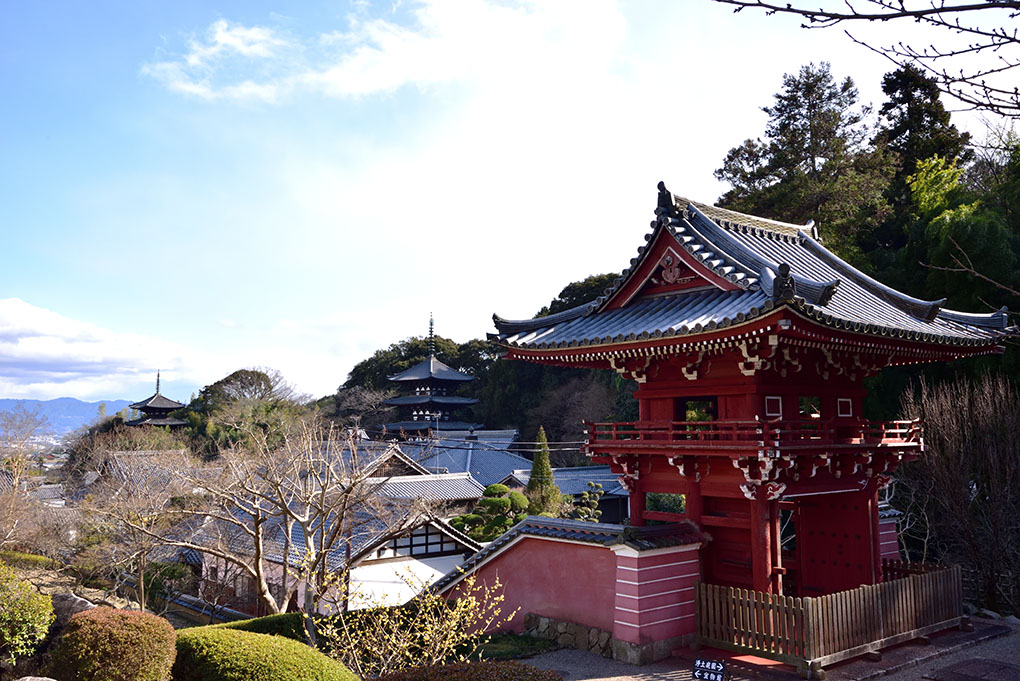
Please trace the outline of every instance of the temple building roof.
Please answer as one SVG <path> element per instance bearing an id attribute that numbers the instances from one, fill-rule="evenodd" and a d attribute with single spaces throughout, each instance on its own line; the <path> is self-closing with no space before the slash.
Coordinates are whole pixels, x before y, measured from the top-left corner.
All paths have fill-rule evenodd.
<path id="1" fill-rule="evenodd" d="M 162 395 L 157 391 L 155 394 L 143 400 L 130 405 L 131 409 L 142 411 L 147 409 L 152 410 L 156 409 L 161 410 L 173 410 L 183 408 L 184 404 L 168 398 Z"/>
<path id="2" fill-rule="evenodd" d="M 660 183 L 659 207 L 652 231 L 627 270 L 595 301 L 553 315 L 527 320 L 509 320 L 493 315 L 498 332 L 490 337 L 512 348 L 542 350 L 623 344 L 653 339 L 692 336 L 747 324 L 785 306 L 797 315 L 824 326 L 854 334 L 940 345 L 994 348 L 1005 337 L 1018 334 L 1016 326 L 1010 326 L 1005 308 L 985 315 L 944 309 L 945 300 L 922 301 L 890 288 L 864 274 L 822 246 L 813 223 L 802 226 L 751 216 L 674 196 Z"/>
<path id="3" fill-rule="evenodd" d="M 404 406 L 435 405 L 453 408 L 454 407 L 470 406 L 479 403 L 478 399 L 456 396 L 420 394 L 396 397 L 385 400 L 384 404 L 391 406 Z"/>
<path id="4" fill-rule="evenodd" d="M 455 370 L 431 355 L 431 356 L 414 366 L 404 371 L 389 377 L 389 381 L 421 381 L 431 379 L 450 381 L 472 381 L 474 377 Z"/>

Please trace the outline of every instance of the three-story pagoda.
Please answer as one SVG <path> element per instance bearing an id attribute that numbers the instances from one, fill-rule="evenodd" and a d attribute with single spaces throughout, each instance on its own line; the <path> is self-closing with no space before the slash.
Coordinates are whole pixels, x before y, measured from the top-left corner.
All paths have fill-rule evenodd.
<path id="1" fill-rule="evenodd" d="M 418 435 L 430 431 L 468 431 L 480 428 L 481 424 L 465 422 L 457 417 L 455 412 L 478 403 L 477 399 L 456 395 L 459 386 L 474 379 L 474 377 L 455 370 L 435 357 L 434 319 L 430 318 L 429 331 L 429 357 L 404 371 L 389 377 L 388 380 L 398 384 L 404 394 L 385 400 L 383 404 L 400 408 L 403 417 L 400 421 L 384 425 L 387 431 Z"/>

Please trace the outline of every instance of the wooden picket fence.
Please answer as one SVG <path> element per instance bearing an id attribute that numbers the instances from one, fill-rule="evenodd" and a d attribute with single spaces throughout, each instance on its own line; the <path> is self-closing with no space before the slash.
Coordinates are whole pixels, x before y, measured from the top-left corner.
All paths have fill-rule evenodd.
<path id="1" fill-rule="evenodd" d="M 961 569 L 953 566 L 823 596 L 799 598 L 701 583 L 697 588 L 696 644 L 754 655 L 796 665 L 804 678 L 824 678 L 823 666 L 959 625 L 963 622 Z"/>

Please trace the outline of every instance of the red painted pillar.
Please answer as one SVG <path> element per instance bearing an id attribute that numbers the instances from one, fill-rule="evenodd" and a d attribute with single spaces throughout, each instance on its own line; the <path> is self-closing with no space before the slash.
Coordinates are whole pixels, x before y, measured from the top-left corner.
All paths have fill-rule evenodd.
<path id="1" fill-rule="evenodd" d="M 772 556 L 770 522 L 768 513 L 769 502 L 756 498 L 750 502 L 750 536 L 752 567 L 752 588 L 757 591 L 767 592 L 771 590 L 772 582 Z"/>
<path id="2" fill-rule="evenodd" d="M 645 520 L 643 516 L 645 509 L 646 501 L 643 486 L 639 480 L 634 480 L 633 487 L 629 492 L 630 520 L 630 525 L 636 527 L 645 525 Z"/>
<path id="3" fill-rule="evenodd" d="M 771 564 L 772 578 L 771 582 L 772 592 L 776 594 L 783 594 L 782 548 L 781 519 L 778 500 L 768 501 L 769 515 L 770 521 L 769 526 L 770 532 Z"/>
<path id="4" fill-rule="evenodd" d="M 703 509 L 703 501 L 700 482 L 695 482 L 691 479 L 688 479 L 686 484 L 685 499 L 685 514 L 687 518 L 693 522 L 700 528 Z"/>

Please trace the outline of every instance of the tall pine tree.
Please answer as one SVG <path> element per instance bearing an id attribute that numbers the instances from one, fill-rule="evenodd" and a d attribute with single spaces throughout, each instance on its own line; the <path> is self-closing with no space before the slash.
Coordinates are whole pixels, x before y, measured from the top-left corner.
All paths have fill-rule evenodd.
<path id="1" fill-rule="evenodd" d="M 867 124 L 870 108 L 859 103 L 858 91 L 850 77 L 839 82 L 833 77 L 828 63 L 804 65 L 796 75 L 784 75 L 782 90 L 774 95 L 774 105 L 762 108 L 769 116 L 763 139 L 749 140 L 730 150 L 715 176 L 733 187 L 718 200 L 721 206 L 766 217 L 798 223 L 816 220 L 823 238 L 845 257 L 858 261 L 862 245 L 889 211 L 884 192 L 893 170 L 890 159 L 882 147 L 868 145 L 871 134 Z"/>

